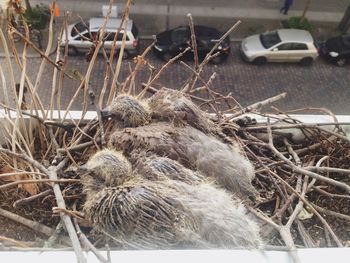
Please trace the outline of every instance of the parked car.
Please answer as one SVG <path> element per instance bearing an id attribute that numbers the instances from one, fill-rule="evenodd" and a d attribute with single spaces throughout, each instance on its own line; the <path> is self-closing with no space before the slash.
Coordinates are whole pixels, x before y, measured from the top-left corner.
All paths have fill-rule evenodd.
<path id="1" fill-rule="evenodd" d="M 321 46 L 321 55 L 329 61 L 338 65 L 339 66 L 343 66 L 348 62 L 350 62 L 350 34 L 346 34 L 348 35 L 343 35 L 336 37 L 331 38 L 324 42 Z"/>
<path id="2" fill-rule="evenodd" d="M 153 48 L 154 52 L 160 57 L 166 61 L 170 60 L 172 58 L 182 52 L 188 47 L 192 47 L 191 44 L 191 32 L 189 26 L 180 26 L 173 29 L 166 31 L 160 33 L 156 35 L 156 42 Z M 194 26 L 194 30 L 196 38 L 198 54 L 199 58 L 203 59 L 208 53 L 212 49 L 223 34 L 214 28 L 203 26 Z M 218 64 L 224 61 L 228 56 L 230 52 L 230 40 L 228 36 L 221 43 L 214 52 L 213 55 L 217 52 L 220 54 L 211 60 L 211 63 Z M 192 49 L 184 56 L 192 58 L 195 56 Z"/>
<path id="3" fill-rule="evenodd" d="M 244 60 L 259 65 L 265 64 L 267 62 L 298 62 L 303 65 L 311 65 L 314 60 L 318 57 L 318 50 L 311 35 L 308 31 L 295 29 L 279 29 L 277 30 L 258 35 L 249 36 L 242 41 L 240 50 Z"/>
<path id="4" fill-rule="evenodd" d="M 85 23 L 81 21 L 68 26 L 68 37 L 67 39 L 63 33 L 63 39 L 61 45 L 63 48 L 68 41 L 68 55 L 76 55 L 80 52 L 85 52 L 89 51 L 94 41 L 98 36 L 99 32 L 103 25 L 105 20 L 104 18 L 91 18 L 89 22 Z M 132 20 L 129 20 L 126 26 L 126 38 L 124 51 L 123 58 L 133 55 L 137 54 L 139 45 L 138 30 L 135 24 Z M 111 49 L 113 44 L 113 40 L 118 29 L 122 21 L 121 19 L 110 18 L 107 23 L 105 29 L 104 44 L 104 48 L 108 53 Z M 124 30 L 121 30 L 117 37 L 116 44 L 116 49 L 120 49 L 124 32 Z"/>

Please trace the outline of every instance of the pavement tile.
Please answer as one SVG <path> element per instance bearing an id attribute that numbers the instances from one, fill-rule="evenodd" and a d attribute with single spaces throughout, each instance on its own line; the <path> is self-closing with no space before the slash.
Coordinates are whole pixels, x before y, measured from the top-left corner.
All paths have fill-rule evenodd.
<path id="1" fill-rule="evenodd" d="M 288 110 L 307 107 L 322 107 L 327 108 L 338 114 L 350 114 L 350 106 L 348 102 L 350 95 L 349 83 L 350 83 L 349 65 L 342 68 L 329 64 L 320 57 L 311 67 L 303 67 L 297 64 L 269 64 L 262 66 L 257 66 L 243 62 L 238 54 L 239 43 L 234 42 L 230 57 L 222 65 L 208 65 L 202 74 L 202 78 L 207 81 L 213 73 L 218 73 L 211 86 L 216 91 L 226 94 L 230 92 L 243 107 L 283 92 L 287 92 L 287 98 L 275 104 L 283 110 Z M 160 87 L 164 86 L 178 90 L 192 73 L 180 63 L 176 62 L 164 71 L 159 80 L 153 86 Z M 39 89 L 39 95 L 45 106 L 49 105 L 51 97 L 53 69 L 51 65 L 46 65 Z M 90 86 L 96 94 L 100 93 L 104 81 L 105 63 L 103 57 L 99 55 L 93 70 L 90 81 Z M 63 83 L 61 107 L 65 109 L 79 86 L 79 81 L 65 78 Z M 68 59 L 67 72 L 71 75 L 73 70 L 79 70 L 82 74 L 86 72 L 88 65 L 83 55 Z M 29 78 L 34 82 L 42 59 L 30 58 L 27 61 L 27 70 Z M 124 60 L 119 81 L 123 81 L 130 72 L 129 67 L 134 67 L 133 59 Z M 136 86 L 139 90 L 142 82 L 147 82 L 150 72 L 148 68 L 143 68 L 137 76 Z M 152 65 L 159 70 L 164 63 L 151 53 L 147 57 Z M 78 99 L 73 105 L 72 109 L 80 110 L 84 101 L 81 90 Z M 9 73 L 4 58 L 0 58 L 0 62 L 5 76 Z M 19 83 L 19 69 L 15 65 L 14 69 Z M 142 46 L 144 49 L 150 41 L 143 41 Z M 193 66 L 193 62 L 188 61 L 189 66 Z M 201 82 L 197 82 L 197 86 L 203 86 Z"/>

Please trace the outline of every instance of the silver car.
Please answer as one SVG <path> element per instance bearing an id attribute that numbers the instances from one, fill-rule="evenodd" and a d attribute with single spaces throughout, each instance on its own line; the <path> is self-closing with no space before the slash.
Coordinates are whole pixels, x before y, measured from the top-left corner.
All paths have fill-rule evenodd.
<path id="1" fill-rule="evenodd" d="M 66 38 L 64 33 L 61 45 L 63 47 L 68 43 L 68 55 L 76 55 L 80 52 L 85 52 L 89 51 L 97 37 L 104 23 L 104 18 L 92 18 L 86 23 L 82 22 L 82 21 L 68 26 L 68 38 Z M 139 44 L 138 31 L 137 27 L 132 20 L 128 20 L 126 27 L 126 38 L 124 51 L 123 58 L 133 55 L 137 54 Z M 110 18 L 107 23 L 105 29 L 105 35 L 103 39 L 104 40 L 103 44 L 105 49 L 107 52 L 111 50 L 113 44 L 113 40 L 118 29 L 122 21 L 121 19 Z M 124 30 L 121 30 L 117 37 L 116 42 L 116 49 L 119 49 L 121 47 Z"/>
<path id="2" fill-rule="evenodd" d="M 277 30 L 258 35 L 253 35 L 244 39 L 241 44 L 241 54 L 244 60 L 261 66 L 267 62 L 299 62 L 303 65 L 311 65 L 314 60 L 318 57 L 318 50 L 311 35 L 308 31 L 295 29 L 280 29 Z"/>

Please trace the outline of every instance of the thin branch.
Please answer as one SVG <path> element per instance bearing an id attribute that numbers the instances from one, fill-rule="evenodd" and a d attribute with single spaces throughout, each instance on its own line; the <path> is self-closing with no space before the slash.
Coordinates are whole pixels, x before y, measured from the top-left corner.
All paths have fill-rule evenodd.
<path id="1" fill-rule="evenodd" d="M 269 143 L 268 146 L 277 157 L 282 160 L 289 165 L 297 172 L 303 174 L 321 181 L 323 181 L 330 184 L 338 187 L 344 190 L 349 193 L 350 193 L 350 186 L 346 185 L 346 184 L 318 174 L 304 169 L 297 166 L 282 154 L 277 150 L 273 144 L 272 135 L 272 133 L 269 124 L 267 127 L 269 139 Z"/>
<path id="2" fill-rule="evenodd" d="M 245 113 L 251 112 L 257 109 L 267 105 L 275 102 L 286 97 L 287 93 L 285 92 L 280 94 L 262 101 L 258 102 L 244 108 L 244 109 L 232 114 L 231 119 L 231 120 L 238 116 L 239 116 Z"/>
<path id="3" fill-rule="evenodd" d="M 59 179 L 55 180 L 51 179 L 36 179 L 32 180 L 18 180 L 14 182 L 9 183 L 2 185 L 0 185 L 0 190 L 2 190 L 16 186 L 20 184 L 25 184 L 44 183 L 67 183 L 76 182 L 80 182 L 80 180 L 78 179 Z"/>
<path id="4" fill-rule="evenodd" d="M 9 219 L 26 226 L 30 228 L 47 236 L 51 236 L 53 234 L 54 230 L 49 227 L 46 226 L 37 222 L 35 222 L 20 216 L 16 214 L 10 212 L 1 208 L 0 209 L 0 216 L 2 216 Z"/>
<path id="5" fill-rule="evenodd" d="M 35 195 L 33 195 L 29 197 L 18 200 L 13 203 L 13 206 L 16 207 L 22 206 L 32 201 L 40 198 L 44 196 L 46 196 L 52 193 L 53 193 L 52 189 L 48 189 L 48 190 L 41 192 Z"/>

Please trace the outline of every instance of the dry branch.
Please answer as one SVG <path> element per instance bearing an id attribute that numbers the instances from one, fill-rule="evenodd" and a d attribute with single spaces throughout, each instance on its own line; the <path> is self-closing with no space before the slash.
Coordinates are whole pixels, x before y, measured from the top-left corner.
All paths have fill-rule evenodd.
<path id="1" fill-rule="evenodd" d="M 246 107 L 243 109 L 231 115 L 231 120 L 245 113 L 248 113 L 258 109 L 262 107 L 270 104 L 286 97 L 287 93 L 285 92 L 280 94 L 262 101 L 258 102 Z"/>
<path id="2" fill-rule="evenodd" d="M 2 216 L 12 220 L 28 227 L 34 230 L 47 236 L 51 236 L 53 234 L 54 230 L 48 227 L 37 222 L 32 221 L 28 219 L 24 218 L 20 216 L 0 208 L 0 216 Z"/>

